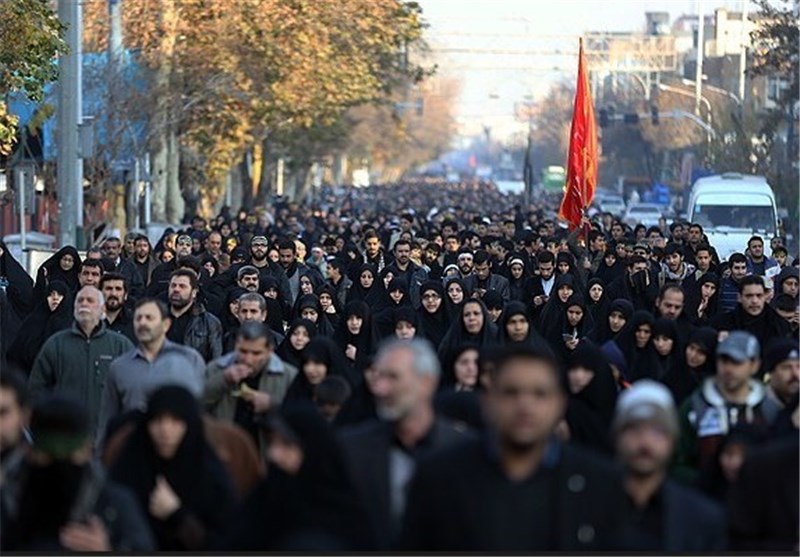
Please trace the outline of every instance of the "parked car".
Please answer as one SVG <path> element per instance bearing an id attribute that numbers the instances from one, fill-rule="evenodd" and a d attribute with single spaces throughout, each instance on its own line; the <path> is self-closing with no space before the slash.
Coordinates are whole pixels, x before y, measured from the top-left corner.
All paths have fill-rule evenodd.
<path id="1" fill-rule="evenodd" d="M 650 203 L 639 203 L 628 207 L 623 220 L 629 226 L 634 227 L 640 223 L 647 227 L 659 225 L 659 221 L 662 216 L 662 212 L 659 205 Z"/>
<path id="2" fill-rule="evenodd" d="M 626 209 L 626 205 L 624 199 L 618 195 L 605 195 L 599 200 L 598 205 L 600 211 L 609 213 L 615 216 L 620 216 L 624 214 Z"/>

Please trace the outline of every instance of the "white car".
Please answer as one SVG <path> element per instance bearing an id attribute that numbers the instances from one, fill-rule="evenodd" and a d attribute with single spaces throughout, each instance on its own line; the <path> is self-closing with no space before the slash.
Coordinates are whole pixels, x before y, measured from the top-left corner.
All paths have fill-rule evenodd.
<path id="1" fill-rule="evenodd" d="M 662 211 L 659 205 L 648 203 L 642 203 L 629 206 L 625 214 L 623 221 L 630 226 L 633 227 L 640 223 L 647 227 L 654 226 L 658 226 L 660 220 L 662 216 Z"/>
<path id="2" fill-rule="evenodd" d="M 606 195 L 599 200 L 599 208 L 602 212 L 606 212 L 616 216 L 620 216 L 624 214 L 626 209 L 626 205 L 624 199 L 618 195 Z"/>

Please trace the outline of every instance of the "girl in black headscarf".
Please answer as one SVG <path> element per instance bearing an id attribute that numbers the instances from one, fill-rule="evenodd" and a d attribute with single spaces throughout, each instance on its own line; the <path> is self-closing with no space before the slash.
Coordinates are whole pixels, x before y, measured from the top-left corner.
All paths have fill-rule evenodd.
<path id="1" fill-rule="evenodd" d="M 50 282 L 48 286 L 49 292 L 46 298 L 39 302 L 32 313 L 23 321 L 13 344 L 8 351 L 8 361 L 16 364 L 23 370 L 29 372 L 43 344 L 55 333 L 70 327 L 73 319 L 73 296 L 71 291 L 65 283 L 57 280 Z"/>
<path id="2" fill-rule="evenodd" d="M 34 296 L 37 302 L 44 299 L 49 293 L 48 286 L 51 281 L 60 281 L 68 286 L 71 292 L 76 292 L 79 285 L 79 276 L 81 264 L 81 260 L 76 248 L 72 246 L 65 246 L 59 250 L 45 261 L 38 269 L 34 290 Z"/>
<path id="3" fill-rule="evenodd" d="M 692 286 L 686 290 L 686 301 L 684 313 L 693 325 L 698 326 L 708 325 L 717 314 L 718 310 L 718 295 L 720 288 L 720 281 L 718 276 L 712 272 L 707 272 L 702 275 Z"/>
<path id="4" fill-rule="evenodd" d="M 339 375 L 345 378 L 351 386 L 355 385 L 356 381 L 347 365 L 343 360 L 338 347 L 331 339 L 323 336 L 318 336 L 309 342 L 301 354 L 299 372 L 290 385 L 285 398 L 286 402 L 300 399 L 312 401 L 315 387 L 330 375 Z"/>
<path id="5" fill-rule="evenodd" d="M 452 352 L 442 363 L 442 374 L 438 389 L 440 391 L 473 391 L 481 389 L 480 381 L 479 354 L 479 347 L 472 343 L 465 343 Z"/>
<path id="6" fill-rule="evenodd" d="M 597 272 L 593 275 L 597 278 L 602 279 L 605 285 L 609 285 L 617 278 L 623 275 L 625 271 L 625 265 L 618 257 L 615 246 L 609 245 L 599 266 Z"/>
<path id="7" fill-rule="evenodd" d="M 592 315 L 594 324 L 599 324 L 604 319 L 607 312 L 610 301 L 606 295 L 605 286 L 603 280 L 596 277 L 588 281 L 585 295 L 585 299 L 587 303 L 587 308 Z"/>
<path id="8" fill-rule="evenodd" d="M 301 362 L 301 356 L 304 349 L 308 344 L 316 335 L 316 327 L 314 323 L 306 319 L 299 318 L 294 320 L 288 329 L 284 338 L 276 350 L 276 354 L 285 362 L 299 369 Z"/>
<path id="9" fill-rule="evenodd" d="M 647 361 L 652 355 L 652 330 L 655 319 L 649 311 L 639 310 L 634 312 L 631 318 L 613 341 L 617 345 L 624 356 L 629 376 L 623 379 L 632 382 L 646 376 L 646 369 L 653 363 Z"/>
<path id="10" fill-rule="evenodd" d="M 548 340 L 560 333 L 562 325 L 562 321 L 566 307 L 565 305 L 570 296 L 576 291 L 574 277 L 570 274 L 562 274 L 555 278 L 554 285 L 550 297 L 543 307 L 540 314 L 537 328 L 542 334 Z"/>
<path id="11" fill-rule="evenodd" d="M 370 309 L 364 301 L 355 301 L 347 304 L 343 312 L 343 317 L 333 335 L 334 341 L 340 352 L 355 376 L 360 376 L 367 362 L 367 358 L 374 354 L 378 343 Z"/>
<path id="12" fill-rule="evenodd" d="M 31 278 L 22 266 L 9 251 L 6 244 L 0 239 L 0 289 L 4 289 L 4 300 L 0 310 L 0 326 L 0 348 L 9 348 L 14 341 L 21 323 L 31 310 L 34 305 L 34 285 Z M 48 293 L 44 293 L 43 298 Z"/>
<path id="13" fill-rule="evenodd" d="M 498 342 L 503 345 L 514 343 L 530 343 L 540 346 L 547 341 L 537 332 L 529 315 L 525 303 L 518 301 L 510 301 L 504 308 L 498 328 Z"/>
<path id="14" fill-rule="evenodd" d="M 481 348 L 494 344 L 497 334 L 497 330 L 489 315 L 485 306 L 481 300 L 472 298 L 466 301 L 457 315 L 439 348 L 439 355 L 440 361 L 444 361 L 459 349 L 462 345 L 471 343 Z"/>
<path id="15" fill-rule="evenodd" d="M 340 446 L 330 426 L 311 404 L 290 403 L 283 406 L 269 422 L 270 442 L 267 453 L 270 461 L 270 473 L 254 490 L 230 524 L 219 548 L 228 551 L 276 551 L 280 552 L 303 551 L 370 551 L 376 548 L 374 534 L 369 526 L 371 522 L 350 477 Z"/>
<path id="16" fill-rule="evenodd" d="M 313 294 L 322 283 L 318 275 L 308 270 L 304 269 L 300 271 L 298 293 L 297 298 L 299 299 L 301 295 Z"/>
<path id="17" fill-rule="evenodd" d="M 220 529 L 228 518 L 235 504 L 234 488 L 227 471 L 205 439 L 200 409 L 195 397 L 185 388 L 178 386 L 165 386 L 154 392 L 149 399 L 147 410 L 110 468 L 109 478 L 131 490 L 148 518 L 160 550 L 165 551 L 198 551 L 206 549 L 209 541 Z"/>
<path id="18" fill-rule="evenodd" d="M 584 291 L 585 280 L 584 280 L 580 270 L 576 266 L 574 256 L 568 252 L 559 252 L 556 256 L 556 272 L 562 275 L 569 274 L 573 276 L 574 280 L 574 287 L 576 291 L 580 292 Z"/>
<path id="19" fill-rule="evenodd" d="M 445 280 L 444 287 L 445 295 L 444 299 L 446 312 L 448 316 L 454 316 L 458 314 L 466 301 L 471 298 L 471 293 L 466 286 L 464 280 L 459 277 L 453 277 Z"/>
<path id="20" fill-rule="evenodd" d="M 449 321 L 446 309 L 444 287 L 440 281 L 427 281 L 420 286 L 421 306 L 418 310 L 419 326 L 418 335 L 423 337 L 430 341 L 434 348 L 437 350 L 449 327 Z"/>
<path id="21" fill-rule="evenodd" d="M 322 308 L 318 298 L 315 294 L 305 294 L 298 297 L 294 307 L 292 319 L 302 318 L 310 320 L 316 325 L 318 335 L 330 337 L 333 333 L 333 328 Z"/>
<path id="22" fill-rule="evenodd" d="M 384 294 L 382 301 L 373 309 L 374 320 L 376 329 L 379 339 L 382 339 L 393 336 L 394 332 L 394 311 L 402 307 L 412 307 L 409 292 L 408 282 L 403 278 L 393 278 L 389 283 Z"/>
<path id="23" fill-rule="evenodd" d="M 680 344 L 680 339 L 677 325 L 674 319 L 660 318 L 654 322 L 653 329 L 653 338 L 652 342 L 655 355 L 653 359 L 655 364 L 651 369 L 652 379 L 663 382 L 665 377 L 669 375 L 675 367 L 680 366 L 683 355 L 683 348 Z"/>
<path id="24" fill-rule="evenodd" d="M 629 301 L 622 298 L 618 298 L 611 303 L 600 317 L 600 321 L 595 321 L 595 327 L 590 336 L 593 341 L 599 345 L 615 338 L 622 330 L 634 312 L 634 305 Z"/>
<path id="25" fill-rule="evenodd" d="M 558 328 L 551 329 L 551 337 L 546 337 L 554 353 L 563 365 L 567 363 L 570 353 L 590 334 L 593 325 L 590 314 L 586 308 L 582 295 L 575 293 L 570 296 L 565 305 L 563 314 L 560 316 Z"/>
<path id="26" fill-rule="evenodd" d="M 379 279 L 376 266 L 369 263 L 365 263 L 360 266 L 358 274 L 353 281 L 353 286 L 348 290 L 347 302 L 356 301 L 362 301 L 366 302 L 368 306 L 373 307 L 381 300 L 384 288 L 383 282 Z"/>
<path id="27" fill-rule="evenodd" d="M 613 453 L 609 432 L 614 413 L 618 389 L 608 360 L 601 349 L 591 342 L 581 342 L 577 348 L 569 354 L 566 375 L 567 383 L 570 395 L 565 420 L 569 429 L 570 442 L 609 454 Z"/>
<path id="28" fill-rule="evenodd" d="M 718 334 L 716 330 L 710 327 L 699 327 L 691 332 L 689 336 L 679 364 L 672 367 L 664 378 L 664 383 L 672 393 L 676 406 L 680 405 L 691 393 L 701 385 L 705 379 L 714 375 L 716 371 L 715 358 Z"/>
<path id="29" fill-rule="evenodd" d="M 259 289 L 267 303 L 267 324 L 273 330 L 279 333 L 283 334 L 284 330 L 284 321 L 287 321 L 291 311 L 290 305 L 290 301 L 283 299 L 281 294 L 278 280 L 272 276 L 266 276 L 262 275 L 260 278 Z"/>

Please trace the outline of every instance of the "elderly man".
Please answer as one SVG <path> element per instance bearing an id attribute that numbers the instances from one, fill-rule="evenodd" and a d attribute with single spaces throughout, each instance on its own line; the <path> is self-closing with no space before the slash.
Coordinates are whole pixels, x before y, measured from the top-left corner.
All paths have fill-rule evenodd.
<path id="1" fill-rule="evenodd" d="M 440 377 L 440 365 L 435 352 L 426 340 L 394 340 L 382 347 L 376 356 L 374 366 L 377 375 L 373 387 L 379 421 L 370 421 L 343 432 L 343 447 L 355 481 L 374 523 L 381 547 L 388 548 L 396 543 L 405 507 L 407 488 L 419 459 L 435 450 L 452 445 L 463 437 L 464 432 L 448 422 L 436 418 L 432 402 Z"/>
<path id="2" fill-rule="evenodd" d="M 103 322 L 105 301 L 102 293 L 94 286 L 85 286 L 79 290 L 75 300 L 74 313 L 75 320 L 71 328 L 56 333 L 45 342 L 34 363 L 29 381 L 30 395 L 35 396 L 49 390 L 75 397 L 89 412 L 93 431 L 97 427 L 103 386 L 111 363 L 115 358 L 133 348 L 133 344 L 125 336 L 107 329 Z"/>

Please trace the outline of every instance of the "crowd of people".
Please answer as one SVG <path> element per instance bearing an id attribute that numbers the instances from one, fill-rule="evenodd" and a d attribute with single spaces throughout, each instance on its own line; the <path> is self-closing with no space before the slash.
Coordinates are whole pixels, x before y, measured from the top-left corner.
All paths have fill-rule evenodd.
<path id="1" fill-rule="evenodd" d="M 168 229 L 154 246 L 144 233 L 105 238 L 82 257 L 74 246 L 62 246 L 31 277 L 0 242 L 0 548 L 6 551 L 625 551 L 714 552 L 726 549 L 798 551 L 798 388 L 800 384 L 798 258 L 791 257 L 783 239 L 753 236 L 742 250 L 722 262 L 697 223 L 629 227 L 614 215 L 600 212 L 572 231 L 552 215 L 557 199 L 524 206 L 487 183 L 407 184 L 326 192 L 305 205 L 278 200 L 269 206 L 232 213 L 227 207 L 210 222 L 197 215 L 178 230 Z"/>

